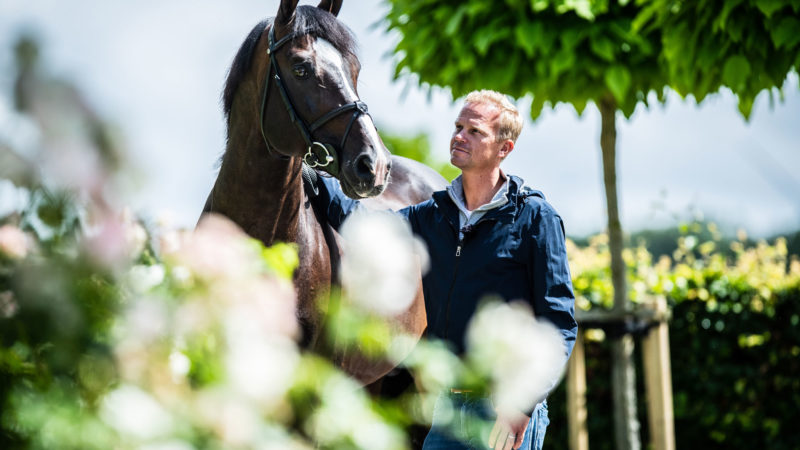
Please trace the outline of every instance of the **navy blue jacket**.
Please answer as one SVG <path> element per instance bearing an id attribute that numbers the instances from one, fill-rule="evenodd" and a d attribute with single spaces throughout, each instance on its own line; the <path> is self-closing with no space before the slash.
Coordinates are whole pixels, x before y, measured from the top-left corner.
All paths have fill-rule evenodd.
<path id="1" fill-rule="evenodd" d="M 430 271 L 422 278 L 428 325 L 426 334 L 449 342 L 458 355 L 464 353 L 466 328 L 480 301 L 488 297 L 500 298 L 506 301 L 523 300 L 529 303 L 537 317 L 550 321 L 559 329 L 565 341 L 567 356 L 571 353 L 577 333 L 577 324 L 574 318 L 574 297 L 565 246 L 565 235 L 562 220 L 540 192 L 524 188 L 521 178 L 510 176 L 508 193 L 509 201 L 500 207 L 490 210 L 465 232 L 463 240 L 459 242 L 459 211 L 446 191 L 435 192 L 430 200 L 400 210 L 408 220 L 413 230 L 427 245 L 430 257 Z M 342 193 L 337 180 L 323 177 L 319 195 L 314 201 L 325 210 L 332 226 L 337 230 L 347 216 L 361 205 Z"/>

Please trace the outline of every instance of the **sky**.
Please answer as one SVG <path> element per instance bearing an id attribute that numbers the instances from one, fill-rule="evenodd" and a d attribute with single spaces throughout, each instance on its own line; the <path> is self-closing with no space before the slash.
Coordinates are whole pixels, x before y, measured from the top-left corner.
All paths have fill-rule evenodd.
<path id="1" fill-rule="evenodd" d="M 227 71 L 241 42 L 257 22 L 276 13 L 279 1 L 142 0 L 137 2 L 26 0 L 1 0 L 0 5 L 0 89 L 7 96 L 12 77 L 11 45 L 20 31 L 34 31 L 43 45 L 43 58 L 49 73 L 72 82 L 84 92 L 90 104 L 122 131 L 132 162 L 142 174 L 140 182 L 126 194 L 125 200 L 137 212 L 148 217 L 170 217 L 176 226 L 194 226 L 216 176 L 216 163 L 224 148 L 225 132 L 220 95 Z M 621 216 L 625 230 L 665 227 L 697 217 L 715 221 L 727 232 L 743 228 L 753 236 L 766 236 L 800 229 L 800 85 L 797 74 L 791 74 L 784 88 L 785 98 L 772 104 L 765 93 L 758 98 L 749 123 L 738 114 L 735 97 L 727 91 L 706 98 L 701 105 L 670 92 L 665 105 L 640 106 L 629 120 L 618 115 L 618 176 Z M 564 104 L 546 110 L 534 123 L 529 119 L 528 98 L 517 103 L 527 121 L 514 151 L 503 164 L 504 171 L 522 177 L 528 185 L 541 190 L 563 217 L 568 235 L 580 236 L 601 231 L 606 223 L 599 141 L 600 119 L 598 110 L 590 105 L 580 118 L 572 107 Z M 380 21 L 389 7 L 380 0 L 345 1 L 338 17 L 353 30 L 360 45 L 361 73 L 357 90 L 380 128 L 397 134 L 430 133 L 434 156 L 446 161 L 452 126 L 461 104 L 446 89 L 422 90 L 404 80 L 394 81 L 391 51 L 398 36 L 386 33 Z"/>

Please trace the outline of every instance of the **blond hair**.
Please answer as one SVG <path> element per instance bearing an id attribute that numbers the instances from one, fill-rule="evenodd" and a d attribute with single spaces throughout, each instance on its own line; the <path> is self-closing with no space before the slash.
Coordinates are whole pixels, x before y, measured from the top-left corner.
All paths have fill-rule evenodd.
<path id="1" fill-rule="evenodd" d="M 515 143 L 522 130 L 523 124 L 523 120 L 517 108 L 511 103 L 506 95 L 496 91 L 484 89 L 470 92 L 466 97 L 464 103 L 488 104 L 497 107 L 500 111 L 500 115 L 498 119 L 497 142 L 501 142 L 509 139 Z"/>

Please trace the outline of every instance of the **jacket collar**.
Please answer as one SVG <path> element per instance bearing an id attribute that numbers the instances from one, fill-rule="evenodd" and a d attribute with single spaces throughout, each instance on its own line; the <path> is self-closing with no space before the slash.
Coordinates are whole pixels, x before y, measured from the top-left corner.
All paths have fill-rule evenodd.
<path id="1" fill-rule="evenodd" d="M 520 194 L 523 189 L 524 183 L 522 179 L 513 175 L 507 175 L 507 191 L 508 201 L 502 205 L 487 212 L 479 221 L 490 219 L 490 220 L 505 221 L 512 222 L 516 214 L 518 206 L 517 200 Z M 434 193 L 432 197 L 439 210 L 447 219 L 456 230 L 458 230 L 459 224 L 459 210 L 447 190 L 441 190 Z"/>
<path id="2" fill-rule="evenodd" d="M 460 175 L 452 181 L 450 185 L 446 189 L 453 203 L 467 216 L 473 212 L 488 211 L 500 207 L 509 201 L 508 192 L 509 181 L 507 176 L 503 174 L 505 181 L 489 203 L 480 206 L 472 211 L 468 210 L 465 204 L 465 198 L 463 188 L 462 176 Z"/>

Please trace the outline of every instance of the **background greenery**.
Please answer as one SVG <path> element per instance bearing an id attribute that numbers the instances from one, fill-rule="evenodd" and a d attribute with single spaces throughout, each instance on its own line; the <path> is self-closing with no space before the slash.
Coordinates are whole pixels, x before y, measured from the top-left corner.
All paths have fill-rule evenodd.
<path id="1" fill-rule="evenodd" d="M 639 301 L 651 295 L 665 295 L 671 308 L 670 341 L 677 448 L 796 448 L 800 433 L 794 425 L 800 417 L 796 406 L 800 400 L 800 358 L 800 258 L 787 250 L 785 239 L 779 238 L 771 245 L 764 242 L 752 244 L 734 239 L 722 239 L 713 225 L 690 224 L 682 228 L 673 252 L 653 259 L 644 246 L 628 249 L 625 254 L 631 298 Z M 610 360 L 608 344 L 601 330 L 583 330 L 587 339 L 586 352 L 590 448 L 613 449 L 611 414 Z M 595 237 L 586 247 L 574 249 L 571 254 L 574 281 L 583 308 L 590 309 L 608 306 L 609 274 L 605 265 L 605 238 Z M 548 447 L 567 448 L 565 390 L 563 383 L 550 399 L 551 424 L 548 434 Z M 640 423 L 644 442 L 648 436 L 641 355 L 637 355 Z"/>

